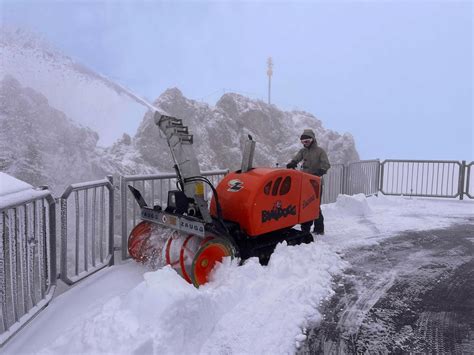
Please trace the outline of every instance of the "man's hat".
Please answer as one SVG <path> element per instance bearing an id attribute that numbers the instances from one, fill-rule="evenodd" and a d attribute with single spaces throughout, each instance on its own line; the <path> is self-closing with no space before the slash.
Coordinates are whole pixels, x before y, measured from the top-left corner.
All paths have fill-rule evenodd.
<path id="1" fill-rule="evenodd" d="M 306 130 L 305 128 L 300 138 L 301 139 L 306 139 L 313 138 L 314 140 L 315 136 L 314 131 L 311 129 L 307 128 Z"/>

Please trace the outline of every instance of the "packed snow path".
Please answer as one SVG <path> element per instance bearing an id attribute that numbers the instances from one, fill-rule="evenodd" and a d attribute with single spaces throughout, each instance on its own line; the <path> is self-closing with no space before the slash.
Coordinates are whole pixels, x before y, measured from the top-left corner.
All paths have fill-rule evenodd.
<path id="1" fill-rule="evenodd" d="M 408 231 L 374 245 L 350 250 L 342 257 L 352 265 L 336 278 L 335 287 L 336 294 L 322 307 L 323 321 L 309 332 L 307 341 L 299 352 L 303 354 L 357 354 L 361 353 L 474 354 L 474 215 L 468 224 L 458 224 L 449 228 L 415 232 Z"/>
<path id="2" fill-rule="evenodd" d="M 407 231 L 417 232 L 466 225 L 471 234 L 465 240 L 474 243 L 472 220 L 474 213 L 474 201 L 376 197 L 340 196 L 336 203 L 324 206 L 327 233 L 311 244 L 291 247 L 279 244 L 267 267 L 262 267 L 254 258 L 239 267 L 236 261 L 227 260 L 217 268 L 210 283 L 198 289 L 188 284 L 169 267 L 151 273 L 142 266 L 129 262 L 103 270 L 55 299 L 45 310 L 5 347 L 4 351 L 11 354 L 26 353 L 57 354 L 83 353 L 138 354 L 254 354 L 260 353 L 286 354 L 305 349 L 314 333 L 308 334 L 309 329 L 317 329 L 329 302 L 335 294 L 344 277 L 353 266 L 354 258 L 347 257 L 354 250 L 371 248 L 382 251 L 385 244 Z M 387 280 L 387 274 L 374 268 L 370 282 Z M 398 272 L 412 270 L 411 262 L 399 266 Z M 348 312 L 345 317 L 358 320 Z M 369 298 L 367 302 L 363 304 L 372 303 L 375 298 Z M 388 285 L 382 286 L 378 290 L 385 291 Z"/>

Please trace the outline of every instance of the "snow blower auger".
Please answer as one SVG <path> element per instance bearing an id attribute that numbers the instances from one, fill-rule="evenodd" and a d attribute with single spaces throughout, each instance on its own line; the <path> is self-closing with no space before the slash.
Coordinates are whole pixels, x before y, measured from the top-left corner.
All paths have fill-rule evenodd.
<path id="1" fill-rule="evenodd" d="M 224 257 L 239 257 L 242 261 L 251 257 L 258 257 L 261 264 L 266 264 L 278 243 L 285 241 L 290 245 L 313 242 L 311 233 L 293 229 L 294 225 L 316 219 L 318 215 L 320 200 L 320 178 L 300 171 L 278 168 L 253 168 L 252 164 L 255 147 L 255 143 L 250 136 L 244 148 L 241 170 L 227 174 L 216 188 L 207 178 L 202 176 L 192 147 L 193 137 L 179 119 L 161 114 L 155 110 L 155 122 L 165 135 L 175 163 L 174 168 L 177 174 L 177 190 L 169 191 L 166 208 L 156 205 L 149 207 L 139 191 L 131 186 L 129 187 L 141 209 L 141 221 L 132 231 L 129 237 L 128 247 L 131 257 L 140 262 L 150 263 L 154 266 L 170 265 L 187 281 L 198 287 L 208 281 L 209 275 L 216 263 L 221 262 Z M 209 208 L 204 196 L 204 184 L 208 184 L 213 194 Z"/>

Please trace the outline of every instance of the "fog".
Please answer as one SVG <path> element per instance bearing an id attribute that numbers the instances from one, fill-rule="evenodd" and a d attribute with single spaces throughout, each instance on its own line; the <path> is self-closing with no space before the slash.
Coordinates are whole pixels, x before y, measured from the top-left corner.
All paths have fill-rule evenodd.
<path id="1" fill-rule="evenodd" d="M 152 101 L 169 87 L 178 87 L 187 97 L 213 105 L 224 92 L 235 92 L 267 101 L 266 60 L 271 55 L 274 61 L 271 102 L 281 109 L 296 109 L 308 111 L 320 119 L 327 128 L 353 133 L 361 158 L 450 159 L 474 160 L 473 137 L 472 86 L 473 80 L 472 29 L 473 7 L 471 2 L 340 2 L 336 3 L 282 2 L 115 2 L 1 1 L 1 23 L 23 26 L 39 32 L 67 55 L 129 88 Z M 123 123 L 124 129 L 133 134 L 137 124 Z"/>

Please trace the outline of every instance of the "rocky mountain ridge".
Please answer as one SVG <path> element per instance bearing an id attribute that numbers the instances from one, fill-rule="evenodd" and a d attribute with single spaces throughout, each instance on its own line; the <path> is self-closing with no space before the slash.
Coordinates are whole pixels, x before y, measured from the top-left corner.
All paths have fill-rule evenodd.
<path id="1" fill-rule="evenodd" d="M 93 119 L 102 120 L 109 107 L 128 107 L 130 100 L 117 85 L 83 67 L 31 36 L 19 32 L 2 38 L 0 46 L 3 61 L 0 76 L 0 170 L 34 185 L 49 185 L 58 192 L 70 183 L 102 178 L 107 174 L 143 174 L 172 171 L 173 165 L 167 143 L 154 123 L 150 112 L 140 115 L 136 109 L 125 109 L 127 120 L 141 120 L 135 134 L 126 133 L 107 148 L 101 145 L 99 134 L 82 122 L 78 123 L 75 116 L 79 113 L 75 108 L 86 105 L 92 114 L 96 108 L 100 111 Z M 257 143 L 254 162 L 256 166 L 272 166 L 284 164 L 301 148 L 299 137 L 304 128 L 311 128 L 315 131 L 318 142 L 328 153 L 331 163 L 345 163 L 359 159 L 352 136 L 325 129 L 321 121 L 311 114 L 303 111 L 283 111 L 262 101 L 250 99 L 239 94 L 229 93 L 223 95 L 214 106 L 187 98 L 176 88 L 166 90 L 153 102 L 154 106 L 168 114 L 181 118 L 194 136 L 195 151 L 202 170 L 225 168 L 233 170 L 240 168 L 242 147 L 249 133 Z M 114 121 L 113 127 L 120 126 L 120 121 Z M 24 68 L 34 62 L 34 68 Z M 99 87 L 101 95 L 96 96 Z"/>
<path id="2" fill-rule="evenodd" d="M 76 124 L 60 111 L 51 107 L 46 97 L 30 88 L 24 88 L 12 76 L 6 76 L 0 83 L 0 148 L 0 170 L 34 185 L 49 185 L 56 188 L 63 187 L 70 183 L 100 178 L 108 174 L 142 174 L 172 171 L 172 159 L 166 141 L 153 121 L 151 113 L 145 115 L 134 137 L 126 134 L 109 148 L 98 147 L 98 134 L 90 129 Z M 214 107 L 185 98 L 178 89 L 169 89 L 154 102 L 154 106 L 184 120 L 194 135 L 195 152 L 203 170 L 222 168 L 239 169 L 244 141 L 249 133 L 258 142 L 254 162 L 256 166 L 274 166 L 278 163 L 283 164 L 290 160 L 300 147 L 298 136 L 305 127 L 314 128 L 319 144 L 327 151 L 332 163 L 344 163 L 358 159 L 352 137 L 325 130 L 317 119 L 305 112 L 283 112 L 273 106 L 235 94 L 225 94 Z"/>
<path id="3" fill-rule="evenodd" d="M 277 163 L 281 165 L 289 161 L 301 147 L 299 138 L 304 128 L 313 128 L 319 145 L 326 150 L 332 164 L 345 163 L 359 159 L 354 140 L 350 134 L 342 134 L 323 128 L 321 121 L 309 113 L 301 111 L 281 111 L 274 105 L 270 105 L 262 101 L 250 99 L 239 94 L 229 93 L 223 95 L 214 107 L 186 98 L 178 89 L 174 88 L 165 91 L 153 104 L 171 115 L 182 118 L 193 134 L 198 159 L 203 169 L 228 168 L 234 170 L 240 167 L 242 149 L 249 133 L 257 143 L 255 162 L 255 166 L 276 166 Z M 169 152 L 165 141 L 153 121 L 151 114 L 146 114 L 133 140 L 133 144 L 147 163 L 158 167 L 164 161 L 170 162 Z"/>

